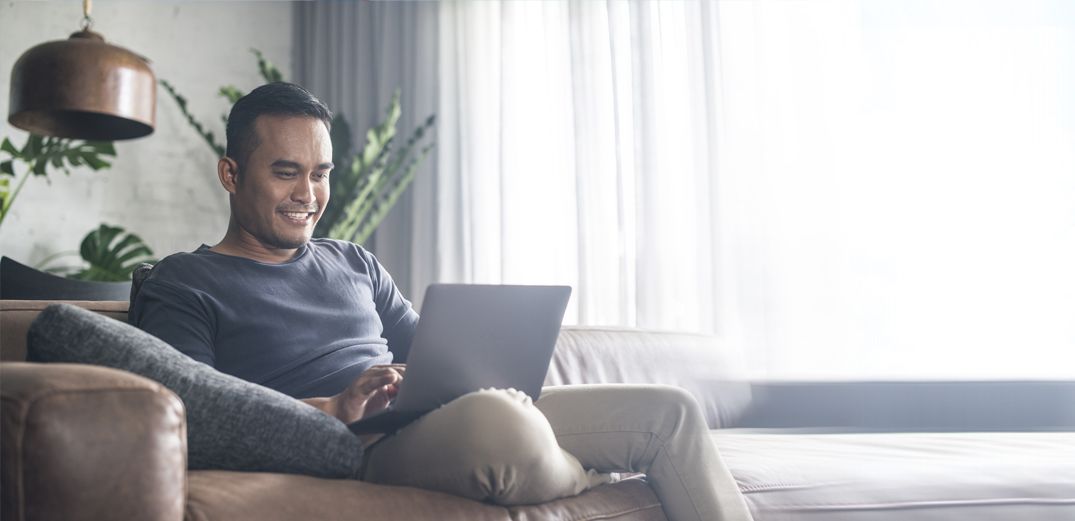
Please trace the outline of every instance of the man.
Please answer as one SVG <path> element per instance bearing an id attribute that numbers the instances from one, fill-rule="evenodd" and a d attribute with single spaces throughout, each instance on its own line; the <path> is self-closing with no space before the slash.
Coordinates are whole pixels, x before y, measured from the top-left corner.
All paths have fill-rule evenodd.
<path id="1" fill-rule="evenodd" d="M 164 258 L 145 282 L 131 309 L 131 322 L 193 358 L 219 370 L 289 394 L 348 424 L 384 408 L 405 376 L 404 361 L 419 318 L 374 256 L 355 244 L 311 237 L 315 225 L 328 203 L 332 153 L 329 131 L 331 116 L 326 106 L 299 86 L 275 82 L 257 89 L 235 103 L 227 123 L 227 156 L 218 161 L 218 178 L 229 195 L 232 218 L 221 242 Z M 489 390 L 465 395 L 383 439 L 356 439 L 355 450 L 367 450 L 363 479 L 381 483 L 422 487 L 502 504 L 538 503 L 578 493 L 611 478 L 598 472 L 645 471 L 671 520 L 749 519 L 743 502 L 710 441 L 698 406 L 686 392 L 666 386 L 619 386 L 573 386 L 546 389 L 535 405 L 525 394 L 511 390 Z"/>

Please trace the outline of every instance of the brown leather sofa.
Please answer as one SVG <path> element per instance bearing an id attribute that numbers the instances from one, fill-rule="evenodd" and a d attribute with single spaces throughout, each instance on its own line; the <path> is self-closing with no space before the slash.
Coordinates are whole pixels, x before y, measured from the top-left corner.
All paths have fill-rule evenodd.
<path id="1" fill-rule="evenodd" d="M 25 363 L 26 332 L 33 318 L 52 301 L 0 301 L 0 378 L 2 429 L 2 516 L 4 520 L 97 520 L 108 519 L 181 520 L 407 519 L 414 520 L 590 520 L 657 521 L 666 519 L 658 500 L 644 479 L 630 479 L 593 489 L 578 496 L 537 505 L 506 508 L 419 489 L 282 474 L 187 470 L 184 406 L 174 394 L 154 382 L 126 372 L 84 365 Z M 674 344 L 703 352 L 706 337 L 594 328 L 564 328 L 546 384 L 639 381 L 640 375 L 651 374 L 652 364 L 643 356 L 610 357 L 593 352 L 594 345 L 607 351 L 613 345 L 635 350 L 642 345 L 653 356 L 654 348 Z M 69 302 L 120 320 L 126 320 L 127 302 Z M 711 414 L 715 405 L 703 403 Z"/>

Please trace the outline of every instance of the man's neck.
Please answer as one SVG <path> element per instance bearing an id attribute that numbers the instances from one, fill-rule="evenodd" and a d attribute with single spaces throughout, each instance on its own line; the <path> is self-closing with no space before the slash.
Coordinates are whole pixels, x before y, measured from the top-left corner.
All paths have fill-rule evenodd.
<path id="1" fill-rule="evenodd" d="M 210 251 L 221 254 L 245 258 L 268 264 L 280 264 L 293 259 L 298 252 L 300 248 L 276 248 L 265 244 L 232 222 L 224 238 L 214 246 L 210 247 Z"/>

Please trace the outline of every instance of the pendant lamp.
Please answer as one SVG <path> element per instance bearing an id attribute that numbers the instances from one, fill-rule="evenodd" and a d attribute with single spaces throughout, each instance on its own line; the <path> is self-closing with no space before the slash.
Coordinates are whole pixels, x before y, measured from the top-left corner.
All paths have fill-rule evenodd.
<path id="1" fill-rule="evenodd" d="M 8 122 L 14 126 L 38 135 L 104 141 L 138 138 L 152 133 L 155 123 L 156 79 L 146 59 L 126 49 L 107 43 L 101 35 L 92 31 L 91 0 L 83 0 L 83 18 L 80 31 L 73 33 L 69 39 L 46 42 L 27 50 L 16 62 L 12 70 Z"/>

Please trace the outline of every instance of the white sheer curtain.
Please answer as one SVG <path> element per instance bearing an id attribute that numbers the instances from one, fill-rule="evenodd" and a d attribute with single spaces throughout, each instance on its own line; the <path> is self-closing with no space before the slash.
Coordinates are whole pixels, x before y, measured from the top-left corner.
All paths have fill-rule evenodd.
<path id="1" fill-rule="evenodd" d="M 571 284 L 575 290 L 567 321 L 697 331 L 713 330 L 715 317 L 714 230 L 712 198 L 715 194 L 716 120 L 720 96 L 716 36 L 716 3 L 700 2 L 446 2 L 440 9 L 440 115 L 449 128 L 440 127 L 438 173 L 440 226 L 437 234 L 443 246 L 440 279 L 474 282 Z"/>
<path id="2" fill-rule="evenodd" d="M 1060 1 L 739 1 L 718 2 L 453 2 L 440 7 L 440 110 L 450 128 L 441 128 L 439 216 L 444 259 L 438 277 L 478 282 L 557 282 L 576 287 L 570 320 L 716 332 L 745 349 L 756 376 L 783 378 L 1046 378 L 1075 376 L 1075 204 L 1072 8 Z"/>
<path id="3" fill-rule="evenodd" d="M 752 357 L 754 367 L 770 376 L 824 378 L 1069 378 L 1075 375 L 1075 103 L 1075 11 L 1069 1 L 980 1 L 927 1 L 722 2 L 721 7 L 725 104 L 717 199 L 729 285 L 719 289 L 735 302 L 721 320 Z"/>

